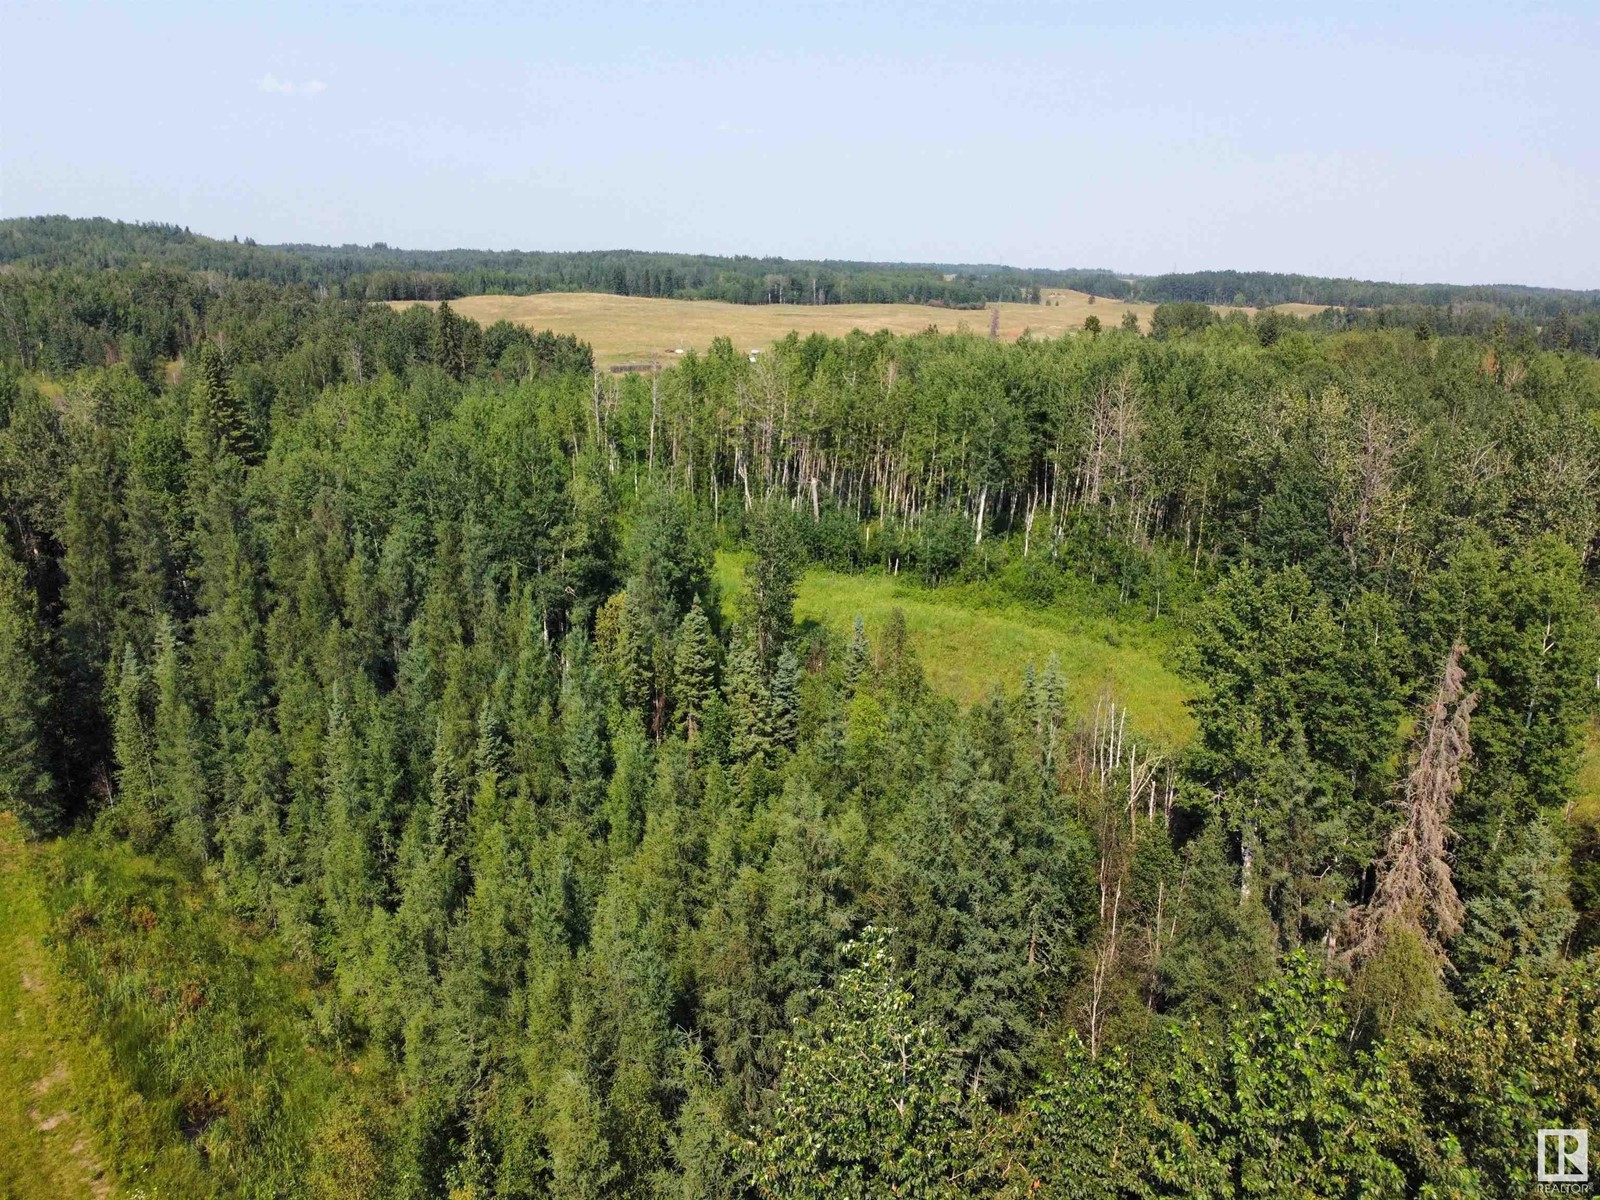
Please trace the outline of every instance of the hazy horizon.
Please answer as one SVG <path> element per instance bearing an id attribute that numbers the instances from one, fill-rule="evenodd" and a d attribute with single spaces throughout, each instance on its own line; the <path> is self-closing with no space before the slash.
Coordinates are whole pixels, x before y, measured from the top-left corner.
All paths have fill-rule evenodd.
<path id="1" fill-rule="evenodd" d="M 1258 4 L 1219 14 L 1163 2 L 1132 12 L 1109 4 L 879 5 L 868 11 L 831 2 L 761 13 L 719 3 L 676 12 L 648 5 L 359 4 L 220 11 L 182 2 L 144 11 L 25 1 L 7 7 L 0 89 L 11 114 L 0 140 L 0 214 L 58 213 L 177 224 L 213 237 L 307 244 L 570 251 L 624 247 L 758 257 L 1113 269 L 1128 274 L 1230 269 L 1403 282 L 1600 288 L 1600 145 L 1587 127 L 1592 62 L 1600 61 L 1600 22 L 1583 3 L 1390 7 L 1355 3 L 1335 13 L 1301 13 Z"/>

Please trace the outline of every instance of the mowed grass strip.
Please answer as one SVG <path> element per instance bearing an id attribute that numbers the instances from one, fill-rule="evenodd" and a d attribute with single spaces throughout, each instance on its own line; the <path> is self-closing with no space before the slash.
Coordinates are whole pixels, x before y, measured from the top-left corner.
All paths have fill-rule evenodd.
<path id="1" fill-rule="evenodd" d="M 1188 744 L 1194 725 L 1186 704 L 1192 690 L 1167 664 L 1170 648 L 1155 629 L 1060 605 L 1047 608 L 987 604 L 962 587 L 927 588 L 908 579 L 876 573 L 848 574 L 813 568 L 801 581 L 795 607 L 797 622 L 814 621 L 846 637 L 858 613 L 876 645 L 895 607 L 904 613 L 908 634 L 931 686 L 965 706 L 983 699 L 996 687 L 1015 695 L 1029 661 L 1040 671 L 1052 653 L 1057 656 L 1068 685 L 1069 701 L 1077 715 L 1088 716 L 1103 696 L 1127 707 L 1129 724 L 1140 737 L 1171 751 Z M 725 613 L 737 616 L 745 556 L 734 553 L 718 554 L 717 571 Z"/>

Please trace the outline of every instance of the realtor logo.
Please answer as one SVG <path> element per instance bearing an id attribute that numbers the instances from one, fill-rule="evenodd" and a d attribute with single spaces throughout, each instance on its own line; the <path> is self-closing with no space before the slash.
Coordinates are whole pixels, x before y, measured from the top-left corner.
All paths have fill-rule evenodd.
<path id="1" fill-rule="evenodd" d="M 1537 1133 L 1537 1180 L 1541 1183 L 1584 1183 L 1588 1181 L 1588 1129 L 1540 1129 Z"/>

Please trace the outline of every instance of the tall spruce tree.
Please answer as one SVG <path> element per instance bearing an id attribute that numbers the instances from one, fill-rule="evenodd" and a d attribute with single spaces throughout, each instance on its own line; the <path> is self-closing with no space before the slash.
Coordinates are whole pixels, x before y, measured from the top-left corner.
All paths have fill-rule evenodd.
<path id="1" fill-rule="evenodd" d="M 752 511 L 749 537 L 753 556 L 747 568 L 744 602 L 747 623 L 763 668 L 769 670 L 775 666 L 780 651 L 788 639 L 793 623 L 793 607 L 802 566 L 802 550 L 793 515 L 777 498 L 770 498 Z"/>
<path id="2" fill-rule="evenodd" d="M 251 917 L 268 918 L 292 872 L 280 823 L 282 752 L 270 720 L 255 724 L 248 733 L 241 771 L 241 789 L 236 806 L 222 816 L 218 834 L 221 878 L 229 901 L 239 911 Z"/>
<path id="3" fill-rule="evenodd" d="M 640 499 L 626 538 L 626 554 L 630 567 L 627 584 L 628 597 L 657 640 L 670 639 L 683 615 L 698 597 L 710 614 L 716 613 L 716 596 L 709 531 L 690 494 L 656 488 L 647 490 Z"/>
<path id="4" fill-rule="evenodd" d="M 62 813 L 51 773 L 43 737 L 47 725 L 48 693 L 44 660 L 44 645 L 33 596 L 21 568 L 6 547 L 0 546 L 0 806 L 13 810 L 29 831 L 37 836 L 55 830 Z"/>
<path id="5" fill-rule="evenodd" d="M 775 746 L 793 750 L 798 743 L 800 730 L 800 695 L 801 671 L 800 662 L 792 647 L 786 646 L 779 653 L 771 679 L 769 716 L 772 741 Z"/>
<path id="6" fill-rule="evenodd" d="M 612 742 L 614 765 L 607 787 L 604 811 L 608 843 L 614 860 L 623 860 L 636 848 L 643 833 L 647 799 L 652 767 L 649 742 L 640 714 L 632 711 L 624 716 Z"/>
<path id="7" fill-rule="evenodd" d="M 233 455 L 243 462 L 254 461 L 255 445 L 248 420 L 233 388 L 232 372 L 225 354 L 212 340 L 202 339 L 196 351 L 197 380 L 193 391 L 191 420 L 195 422 L 202 456 L 208 459 L 221 454 Z"/>
<path id="8" fill-rule="evenodd" d="M 851 636 L 847 644 L 844 658 L 843 677 L 847 691 L 852 695 L 871 666 L 872 647 L 867 637 L 863 617 L 857 613 L 853 619 Z"/>
<path id="9" fill-rule="evenodd" d="M 729 657 L 725 683 L 731 723 L 730 750 L 735 760 L 742 762 L 764 759 L 773 747 L 771 701 L 771 693 L 753 636 L 741 627 L 735 631 L 733 648 Z"/>
<path id="10" fill-rule="evenodd" d="M 176 630 L 169 618 L 159 624 L 152 676 L 156 695 L 152 732 L 159 803 L 168 836 L 177 852 L 194 863 L 205 862 L 210 852 L 209 801 L 204 759 L 205 747 L 201 727 L 190 698 L 184 662 Z"/>
<path id="11" fill-rule="evenodd" d="M 466 372 L 465 348 L 466 342 L 461 319 L 445 300 L 438 307 L 433 348 L 434 362 L 456 380 L 462 380 Z"/>
<path id="12" fill-rule="evenodd" d="M 372 858 L 372 842 L 358 757 L 357 740 L 342 688 L 334 688 L 324 744 L 325 811 L 326 817 L 319 881 L 322 889 L 321 904 L 326 915 L 330 956 L 335 961 L 355 959 L 360 955 L 360 938 L 377 895 Z"/>
<path id="13" fill-rule="evenodd" d="M 597 813 L 604 797 L 608 742 L 606 715 L 602 692 L 603 685 L 587 635 L 580 627 L 569 633 L 563 644 L 564 674 L 560 697 L 560 714 L 563 764 L 566 770 L 570 798 L 576 811 L 587 818 Z"/>
<path id="14" fill-rule="evenodd" d="M 160 802 L 160 789 L 147 713 L 148 680 L 134 648 L 129 645 L 124 648 L 116 690 L 116 707 L 113 725 L 113 740 L 116 765 L 116 794 L 111 812 L 116 826 L 139 850 L 147 850 L 154 846 L 166 826 L 166 814 Z"/>
<path id="15" fill-rule="evenodd" d="M 64 518 L 62 566 L 65 570 L 63 632 L 74 670 L 84 682 L 96 679 L 114 652 L 111 638 L 116 627 L 120 582 L 117 577 L 119 528 L 117 459 L 112 430 L 96 427 L 87 431 L 84 450 L 68 475 Z"/>
<path id="16" fill-rule="evenodd" d="M 709 706 L 717 699 L 712 631 L 697 597 L 678 628 L 673 663 L 673 700 L 678 721 L 691 745 L 697 740 Z"/>

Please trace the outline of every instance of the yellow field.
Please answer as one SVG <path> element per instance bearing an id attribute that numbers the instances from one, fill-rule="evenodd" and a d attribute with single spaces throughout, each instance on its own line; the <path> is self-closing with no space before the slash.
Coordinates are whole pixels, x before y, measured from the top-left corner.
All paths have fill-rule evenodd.
<path id="1" fill-rule="evenodd" d="M 762 348 L 796 330 L 802 337 L 814 332 L 837 336 L 858 329 L 912 334 L 934 326 L 951 333 L 962 327 L 987 335 L 990 310 L 953 310 L 915 304 L 793 305 L 740 305 L 722 302 L 631 297 L 591 293 L 546 293 L 528 296 L 472 296 L 449 302 L 458 312 L 485 324 L 504 319 L 542 330 L 574 334 L 592 345 L 598 364 L 670 362 L 678 349 L 705 350 L 716 336 L 729 336 L 741 351 Z M 1147 331 L 1153 304 L 1127 304 L 1103 297 L 1090 304 L 1086 293 L 1050 290 L 1048 305 L 1000 304 L 1000 337 L 1012 342 L 1029 329 L 1037 336 L 1054 336 L 1081 328 L 1086 315 L 1097 314 L 1105 328 L 1116 328 L 1126 311 L 1133 311 Z M 412 302 L 394 302 L 394 307 L 407 308 Z"/>
<path id="2" fill-rule="evenodd" d="M 987 335 L 993 309 L 955 310 L 917 304 L 741 305 L 724 302 L 633 297 L 596 293 L 546 293 L 528 296 L 480 295 L 450 301 L 455 310 L 486 325 L 504 319 L 536 329 L 575 334 L 593 347 L 597 365 L 669 363 L 680 349 L 705 350 L 716 336 L 729 336 L 740 351 L 762 348 L 794 331 L 803 336 L 816 332 L 838 337 L 855 329 L 912 334 L 933 326 L 950 333 L 963 328 Z M 1129 310 L 1136 315 L 1146 333 L 1155 304 L 1125 302 L 1064 289 L 1045 289 L 1043 304 L 1001 303 L 1000 335 L 1005 341 L 1014 341 L 1027 331 L 1043 338 L 1081 329 L 1086 316 L 1097 315 L 1105 329 L 1116 328 Z M 1284 304 L 1278 310 L 1301 318 L 1322 311 L 1321 305 Z M 391 306 L 404 309 L 417 301 L 395 301 Z"/>

